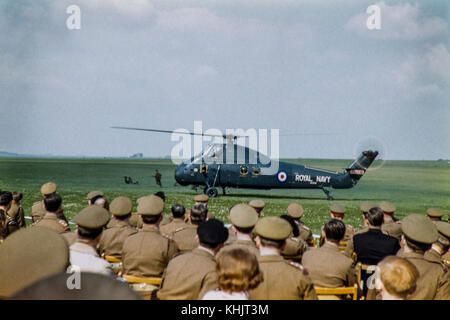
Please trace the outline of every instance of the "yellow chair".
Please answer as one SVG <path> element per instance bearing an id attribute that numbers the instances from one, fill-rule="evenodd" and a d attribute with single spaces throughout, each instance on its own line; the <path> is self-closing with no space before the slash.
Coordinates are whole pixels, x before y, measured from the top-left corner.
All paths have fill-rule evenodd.
<path id="1" fill-rule="evenodd" d="M 156 299 L 156 294 L 162 282 L 162 278 L 158 277 L 140 277 L 128 275 L 121 275 L 129 283 L 131 288 L 141 295 L 144 300 L 149 300 Z"/>
<path id="2" fill-rule="evenodd" d="M 357 279 L 360 289 L 363 290 L 364 285 L 362 282 L 361 278 L 361 274 L 362 270 L 367 271 L 365 272 L 371 273 L 375 272 L 376 268 L 376 265 L 369 265 L 363 264 L 360 262 L 358 262 L 355 268 L 357 272 Z"/>
<path id="3" fill-rule="evenodd" d="M 352 296 L 352 300 L 357 300 L 358 294 L 358 286 L 355 284 L 354 286 L 350 287 L 325 288 L 321 287 L 315 287 L 315 290 L 319 300 L 342 300 L 338 297 L 345 295 L 345 296 L 350 295 Z"/>
<path id="4" fill-rule="evenodd" d="M 306 242 L 309 247 L 316 247 L 316 240 L 317 239 L 314 238 L 310 239 L 307 241 Z"/>
<path id="5" fill-rule="evenodd" d="M 116 257 L 112 256 L 105 255 L 103 252 L 102 257 L 102 258 L 111 263 L 118 263 L 122 262 L 122 260 Z"/>
<path id="6" fill-rule="evenodd" d="M 347 240 L 343 240 L 339 242 L 339 246 L 338 247 L 339 251 L 344 252 L 346 248 L 347 244 Z"/>
<path id="7" fill-rule="evenodd" d="M 120 276 L 121 272 L 122 272 L 123 268 L 122 260 L 113 256 L 111 256 L 105 255 L 104 252 L 101 256 L 103 259 L 109 262 L 116 276 Z"/>

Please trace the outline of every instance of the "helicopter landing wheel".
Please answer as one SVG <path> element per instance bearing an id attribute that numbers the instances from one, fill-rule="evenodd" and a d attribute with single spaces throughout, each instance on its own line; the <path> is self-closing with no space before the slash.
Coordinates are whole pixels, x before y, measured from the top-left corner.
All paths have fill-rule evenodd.
<path id="1" fill-rule="evenodd" d="M 214 198 L 218 196 L 218 192 L 216 188 L 212 187 L 206 190 L 206 194 L 211 198 Z"/>

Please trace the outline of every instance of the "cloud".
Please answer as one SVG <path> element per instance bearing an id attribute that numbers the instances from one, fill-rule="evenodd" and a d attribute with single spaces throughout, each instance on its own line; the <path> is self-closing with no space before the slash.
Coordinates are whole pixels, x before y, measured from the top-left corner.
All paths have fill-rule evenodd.
<path id="1" fill-rule="evenodd" d="M 390 6 L 382 2 L 374 4 L 380 8 L 381 22 L 381 30 L 369 30 L 366 25 L 367 20 L 370 15 L 366 13 L 362 13 L 351 17 L 345 25 L 346 29 L 363 37 L 367 37 L 376 39 L 395 40 L 420 40 L 427 39 L 444 35 L 447 31 L 448 26 L 446 21 L 438 16 L 426 17 L 421 11 L 418 4 L 412 5 L 408 3 Z"/>

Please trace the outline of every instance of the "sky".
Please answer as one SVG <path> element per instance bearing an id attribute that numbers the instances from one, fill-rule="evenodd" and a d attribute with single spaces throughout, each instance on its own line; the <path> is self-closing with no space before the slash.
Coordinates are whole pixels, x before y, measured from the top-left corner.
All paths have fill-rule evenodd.
<path id="1" fill-rule="evenodd" d="M 121 0 L 20 1 L 6 0 L 0 3 L 0 150 L 22 154 L 111 157 L 142 153 L 149 158 L 169 155 L 176 144 L 167 134 L 110 129 L 111 125 L 172 130 L 182 128 L 192 131 L 196 120 L 202 121 L 203 129 L 216 128 L 224 131 L 229 128 L 280 129 L 279 153 L 282 158 L 354 158 L 362 149 L 377 148 L 385 159 L 425 160 L 450 159 L 450 66 L 449 1 L 362 1 L 221 0 L 217 1 L 185 0 L 181 1 Z M 371 14 L 365 10 L 375 4 L 380 10 L 380 29 L 368 30 L 366 23 Z M 72 14 L 65 12 L 71 4 L 80 7 L 80 29 L 69 29 L 66 23 Z"/>

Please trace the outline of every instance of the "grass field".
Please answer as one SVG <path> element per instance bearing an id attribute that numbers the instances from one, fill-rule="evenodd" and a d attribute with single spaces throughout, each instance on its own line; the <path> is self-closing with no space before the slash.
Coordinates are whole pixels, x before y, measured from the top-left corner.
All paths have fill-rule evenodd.
<path id="1" fill-rule="evenodd" d="M 24 198 L 22 203 L 26 215 L 31 215 L 31 207 L 34 202 L 41 200 L 40 186 L 47 181 L 55 181 L 58 185 L 58 191 L 63 197 L 64 211 L 69 220 L 87 205 L 86 194 L 93 190 L 103 190 L 110 201 L 116 196 L 125 195 L 135 200 L 140 197 L 161 190 L 156 185 L 152 176 L 157 168 L 162 174 L 163 190 L 167 196 L 165 212 L 169 213 L 171 204 L 181 203 L 188 207 L 192 206 L 194 195 L 201 192 L 200 187 L 197 193 L 189 187 L 174 186 L 174 172 L 175 166 L 170 160 L 142 159 L 60 159 L 0 158 L 0 190 L 18 190 L 23 192 Z M 384 165 L 375 170 L 368 171 L 355 188 L 346 190 L 332 190 L 333 202 L 347 207 L 347 213 L 344 221 L 357 227 L 363 224 L 359 210 L 361 202 L 369 200 L 377 202 L 384 200 L 392 201 L 397 207 L 396 217 L 401 218 L 411 213 L 424 213 L 428 207 L 436 207 L 450 211 L 450 164 L 446 161 L 386 161 Z M 259 198 L 266 202 L 265 215 L 282 215 L 291 201 L 299 201 L 305 209 L 304 222 L 311 227 L 314 233 L 319 233 L 321 225 L 329 218 L 328 206 L 331 204 L 321 190 L 267 190 L 229 189 L 226 195 L 210 200 L 209 208 L 217 217 L 225 222 L 229 210 L 234 204 Z M 340 171 L 349 164 L 352 160 L 319 160 L 306 159 L 290 161 L 320 168 Z M 139 181 L 139 185 L 126 185 L 123 179 L 125 175 Z"/>

